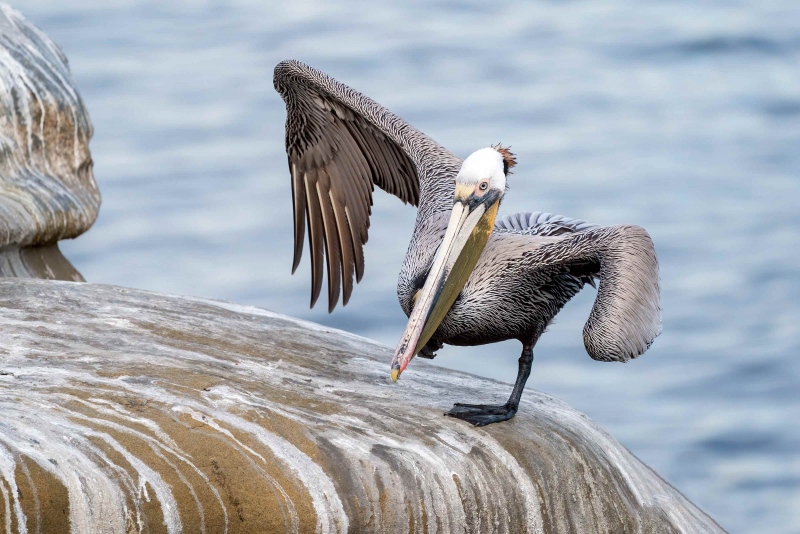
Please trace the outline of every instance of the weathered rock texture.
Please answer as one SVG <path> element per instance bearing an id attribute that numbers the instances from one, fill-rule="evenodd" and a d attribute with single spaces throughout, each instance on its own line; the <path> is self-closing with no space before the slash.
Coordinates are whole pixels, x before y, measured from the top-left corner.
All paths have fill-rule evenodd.
<path id="1" fill-rule="evenodd" d="M 441 415 L 455 401 L 505 399 L 511 386 L 414 361 L 397 385 L 389 380 L 390 349 L 365 339 L 249 307 L 90 284 L 5 279 L 0 286 L 0 531 L 121 532 L 125 531 L 246 532 L 718 532 L 719 526 L 589 419 L 559 401 L 527 390 L 519 416 L 510 422 L 479 428 Z"/>
<path id="2" fill-rule="evenodd" d="M 47 36 L 7 5 L 0 4 L 0 245 L 1 249 L 49 246 L 43 258 L 61 256 L 58 262 L 65 261 L 54 244 L 60 239 L 76 237 L 88 229 L 96 219 L 101 200 L 93 175 L 89 143 L 92 133 L 92 126 L 87 112 L 74 86 L 65 55 Z M 48 277 L 47 269 L 39 271 L 28 269 L 24 275 Z M 6 262 L 0 260 L 0 275 L 18 276 L 24 273 L 12 274 L 3 268 Z M 60 272 L 58 267 L 49 269 L 55 274 Z M 64 277 L 74 279 L 73 273 L 68 273 Z"/>

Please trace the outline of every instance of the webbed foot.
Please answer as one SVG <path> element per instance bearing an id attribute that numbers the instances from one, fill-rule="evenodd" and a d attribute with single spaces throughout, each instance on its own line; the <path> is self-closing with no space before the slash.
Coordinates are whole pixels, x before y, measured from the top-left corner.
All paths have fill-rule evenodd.
<path id="1" fill-rule="evenodd" d="M 443 415 L 457 418 L 465 421 L 477 426 L 485 426 L 494 423 L 509 420 L 515 416 L 518 408 L 505 405 L 481 405 L 456 403 L 451 410 Z"/>
<path id="2" fill-rule="evenodd" d="M 512 394 L 505 405 L 485 405 L 456 403 L 451 410 L 443 415 L 457 418 L 478 426 L 483 426 L 512 419 L 517 412 L 524 387 L 530 373 L 533 357 L 532 344 L 524 344 L 522 353 L 519 360 L 519 370 Z"/>

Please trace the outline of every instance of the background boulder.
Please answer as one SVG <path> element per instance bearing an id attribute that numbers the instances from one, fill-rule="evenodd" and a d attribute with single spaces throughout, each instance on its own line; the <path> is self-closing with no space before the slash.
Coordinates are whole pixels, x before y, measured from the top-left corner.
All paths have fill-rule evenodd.
<path id="1" fill-rule="evenodd" d="M 92 135 L 92 126 L 86 109 L 73 83 L 66 58 L 59 48 L 40 30 L 26 21 L 20 14 L 6 5 L 0 3 L 0 276 L 27 276 L 73 280 L 81 279 L 79 273 L 61 256 L 56 244 L 58 240 L 75 237 L 86 231 L 96 220 L 102 197 L 93 176 L 89 141 Z M 21 251 L 19 250 L 44 247 L 43 251 Z"/>

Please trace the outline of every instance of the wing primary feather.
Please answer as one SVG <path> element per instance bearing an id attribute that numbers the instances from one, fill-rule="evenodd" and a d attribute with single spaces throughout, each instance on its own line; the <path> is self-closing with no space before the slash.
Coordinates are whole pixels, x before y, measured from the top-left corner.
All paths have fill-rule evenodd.
<path id="1" fill-rule="evenodd" d="M 333 209 L 341 255 L 342 271 L 342 302 L 343 306 L 347 305 L 351 295 L 353 287 L 354 263 L 352 239 L 343 203 L 338 199 L 333 191 L 329 191 L 330 201 Z M 338 168 L 331 167 L 332 180 L 337 178 Z"/>
<path id="2" fill-rule="evenodd" d="M 345 202 L 348 231 L 352 240 L 352 258 L 356 265 L 356 273 L 357 281 L 360 281 L 364 271 L 363 248 L 362 243 L 366 242 L 369 219 L 369 214 L 368 210 L 372 203 L 371 191 L 364 186 L 359 187 L 358 181 L 350 179 L 343 179 L 341 185 L 346 194 L 347 198 L 353 198 L 354 202 Z M 344 166 L 350 167 L 343 158 Z M 345 178 L 341 173 L 338 178 Z M 347 173 L 347 168 L 342 170 Z"/>
<path id="3" fill-rule="evenodd" d="M 354 253 L 356 276 L 356 283 L 360 282 L 364 272 L 363 244 L 362 246 L 360 241 L 352 231 L 353 229 L 352 222 L 350 222 L 349 229 L 350 227 Z M 348 206 L 345 210 L 349 222 L 350 221 L 351 219 Z"/>
<path id="4" fill-rule="evenodd" d="M 294 274 L 301 260 L 305 234 L 306 206 L 305 194 L 303 187 L 302 178 L 298 175 L 297 166 L 290 161 L 292 184 L 293 216 L 294 226 L 294 252 L 292 270 L 292 274 Z"/>
<path id="5" fill-rule="evenodd" d="M 312 178 L 310 174 L 306 172 L 305 177 L 305 191 L 307 203 L 308 227 L 312 265 L 311 273 L 312 279 L 312 291 L 310 308 L 313 308 L 320 295 L 322 285 L 323 267 L 323 239 L 324 231 L 322 227 L 322 219 L 321 210 L 318 197 L 316 193 L 316 177 Z"/>
<path id="6" fill-rule="evenodd" d="M 321 170 L 320 178 L 317 182 L 316 187 L 317 198 L 320 204 L 324 230 L 325 255 L 327 262 L 328 292 L 328 312 L 332 312 L 338 302 L 340 289 L 341 265 L 340 249 L 334 213 L 330 197 L 330 176 Z"/>
<path id="7" fill-rule="evenodd" d="M 343 305 L 348 301 L 352 293 L 352 278 L 355 270 L 356 280 L 360 281 L 364 270 L 363 247 L 354 236 L 354 228 L 360 229 L 358 236 L 362 241 L 366 241 L 367 235 L 365 227 L 369 225 L 369 212 L 363 209 L 372 205 L 373 178 L 371 170 L 355 137 L 358 133 L 357 128 L 352 128 L 347 119 L 338 123 L 338 148 L 335 159 L 329 163 L 329 167 L 336 168 L 336 172 L 330 172 L 331 191 L 341 190 L 344 194 L 344 198 L 363 199 L 361 202 L 343 203 L 347 210 L 341 210 L 340 214 L 334 213 L 339 235 L 339 241 L 342 253 L 342 277 L 344 288 Z M 334 197 L 333 202 L 335 211 L 338 205 Z"/>

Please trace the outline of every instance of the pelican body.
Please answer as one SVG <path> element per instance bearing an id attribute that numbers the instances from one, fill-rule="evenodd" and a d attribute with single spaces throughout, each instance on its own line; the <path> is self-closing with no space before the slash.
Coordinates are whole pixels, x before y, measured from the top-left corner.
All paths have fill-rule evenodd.
<path id="1" fill-rule="evenodd" d="M 598 294 L 583 333 L 586 350 L 594 360 L 624 362 L 645 352 L 660 331 L 658 265 L 652 241 L 644 229 L 631 225 L 603 227 L 575 219 L 540 212 L 512 214 L 498 219 L 498 212 L 516 156 L 499 145 L 479 149 L 463 161 L 373 100 L 313 68 L 292 59 L 276 65 L 274 84 L 287 106 L 286 147 L 292 182 L 295 242 L 293 272 L 300 263 L 307 224 L 310 245 L 312 282 L 311 307 L 316 303 L 322 289 L 323 261 L 327 268 L 329 313 L 341 299 L 346 305 L 353 291 L 353 279 L 360 281 L 364 272 L 363 247 L 367 240 L 374 185 L 418 207 L 413 235 L 400 271 L 397 290 L 400 303 L 409 320 L 397 346 L 389 369 L 395 382 L 416 355 L 431 358 L 443 344 L 474 346 L 517 338 L 523 346 L 517 379 L 508 402 L 502 405 L 457 404 L 446 414 L 480 426 L 510 419 L 515 415 L 532 365 L 534 345 L 561 308 L 588 283 L 599 281 Z"/>

